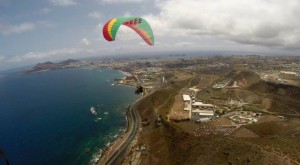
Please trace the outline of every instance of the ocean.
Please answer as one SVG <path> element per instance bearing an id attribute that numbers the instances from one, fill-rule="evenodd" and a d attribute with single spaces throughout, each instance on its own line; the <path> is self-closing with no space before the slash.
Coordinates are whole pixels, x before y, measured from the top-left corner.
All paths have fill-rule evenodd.
<path id="1" fill-rule="evenodd" d="M 16 165 L 60 165 L 73 164 L 71 165 L 92 164 L 96 159 L 96 155 L 110 142 L 123 133 L 127 126 L 125 115 L 126 110 L 129 105 L 139 98 L 134 93 L 134 88 L 127 86 L 114 84 L 114 79 L 121 78 L 124 76 L 122 72 L 115 70 L 100 68 L 95 69 L 89 68 L 73 68 L 71 69 L 64 69 L 17 76 L 13 73 L 5 74 L 0 74 L 0 149 L 6 153 L 11 164 Z M 97 115 L 91 113 L 91 107 L 95 108 Z M 0 157 L 0 164 L 5 162 Z"/>

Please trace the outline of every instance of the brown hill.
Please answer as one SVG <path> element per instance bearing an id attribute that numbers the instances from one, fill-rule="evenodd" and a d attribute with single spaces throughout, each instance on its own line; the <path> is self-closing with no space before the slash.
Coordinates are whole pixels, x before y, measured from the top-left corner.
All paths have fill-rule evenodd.
<path id="1" fill-rule="evenodd" d="M 78 60 L 70 59 L 67 60 L 59 63 L 57 64 L 64 65 L 69 65 L 73 63 L 80 62 Z"/>
<path id="2" fill-rule="evenodd" d="M 300 163 L 300 158 L 298 161 L 299 153 L 299 119 L 295 117 L 293 120 L 285 116 L 285 120 L 275 121 L 266 121 L 262 123 L 256 123 L 240 129 L 231 136 L 210 135 L 197 137 L 190 133 L 185 132 L 179 124 L 170 122 L 164 117 L 172 106 L 174 102 L 174 97 L 180 90 L 184 89 L 189 82 L 194 85 L 192 81 L 188 80 L 176 81 L 169 81 L 168 86 L 151 94 L 138 104 L 138 109 L 141 115 L 142 119 L 150 122 L 148 126 L 143 126 L 140 136 L 140 142 L 147 146 L 147 154 L 142 160 L 142 164 L 148 165 L 155 164 L 159 165 L 196 164 L 212 165 L 219 164 L 248 164 L 267 165 Z M 238 72 L 231 72 L 227 77 L 245 85 L 241 89 L 227 90 L 218 90 L 206 88 L 199 92 L 197 98 L 204 100 L 209 100 L 208 98 L 226 99 L 230 96 L 236 93 L 238 99 L 242 99 L 250 104 L 251 108 L 261 109 L 261 100 L 268 97 L 271 105 L 270 111 L 286 113 L 292 114 L 298 107 L 298 100 L 292 97 L 297 94 L 295 87 L 285 86 L 264 82 L 257 73 L 249 71 L 242 71 Z M 159 113 L 163 117 L 161 125 L 156 125 L 157 118 L 155 112 Z M 282 89 L 286 90 L 284 96 L 279 94 Z M 256 101 L 247 101 L 251 95 Z M 189 121 L 184 124 L 192 124 Z M 198 82 L 198 79 L 192 79 Z"/>
<path id="3" fill-rule="evenodd" d="M 246 88 L 247 88 L 262 81 L 259 75 L 253 72 L 249 71 L 242 71 L 232 75 L 231 78 L 235 81 L 237 81 L 240 86 Z"/>
<path id="4" fill-rule="evenodd" d="M 69 59 L 67 60 L 59 63 L 47 62 L 43 63 L 39 63 L 33 67 L 33 68 L 28 71 L 24 72 L 27 73 L 31 73 L 43 71 L 47 70 L 58 69 L 64 68 L 64 67 L 72 64 L 75 63 L 80 62 L 77 60 Z"/>
<path id="5" fill-rule="evenodd" d="M 300 88 L 296 86 L 284 84 L 278 84 L 270 82 L 260 81 L 256 83 L 251 85 L 249 88 L 250 90 L 258 92 L 258 91 L 262 93 L 266 93 L 270 94 L 283 96 L 290 97 L 296 99 L 300 99 Z"/>
<path id="6" fill-rule="evenodd" d="M 271 82 L 267 82 L 261 79 L 259 75 L 253 72 L 249 71 L 242 71 L 238 73 L 236 72 L 231 72 L 228 77 L 229 77 L 243 85 L 246 89 L 259 93 L 266 93 L 274 95 L 286 96 L 297 99 L 300 99 L 300 87 L 295 86 L 286 84 L 280 84 Z"/>
<path id="7" fill-rule="evenodd" d="M 55 67 L 56 65 L 54 63 L 50 62 L 46 62 L 44 63 L 39 63 L 31 69 L 33 70 L 37 70 L 35 71 L 42 70 L 51 69 Z"/>
<path id="8" fill-rule="evenodd" d="M 235 81 L 237 81 L 239 86 L 246 90 L 242 90 L 244 91 L 248 91 L 254 94 L 259 98 L 257 102 L 258 103 L 260 103 L 267 99 L 270 105 L 268 109 L 271 111 L 283 113 L 294 114 L 300 113 L 300 106 L 298 102 L 299 102 L 300 96 L 300 87 L 286 84 L 280 84 L 272 82 L 267 82 L 261 79 L 259 75 L 253 72 L 249 71 L 239 71 L 241 72 L 234 71 L 236 72 L 231 72 L 228 77 L 229 77 Z M 246 98 L 242 97 L 240 97 L 244 99 Z"/>

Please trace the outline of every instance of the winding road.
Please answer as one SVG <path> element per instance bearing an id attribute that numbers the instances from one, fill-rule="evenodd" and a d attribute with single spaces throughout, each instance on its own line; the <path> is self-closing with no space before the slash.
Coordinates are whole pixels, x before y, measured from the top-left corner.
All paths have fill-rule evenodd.
<path id="1" fill-rule="evenodd" d="M 140 99 L 130 106 L 129 111 L 128 119 L 129 123 L 129 127 L 128 131 L 129 136 L 124 140 L 122 144 L 120 144 L 119 148 L 113 152 L 109 158 L 108 158 L 104 164 L 107 165 L 113 165 L 117 164 L 120 157 L 121 156 L 125 153 L 129 145 L 135 137 L 137 135 L 138 131 L 141 126 L 141 119 L 136 108 L 136 104 Z M 131 124 L 130 122 L 131 120 Z"/>

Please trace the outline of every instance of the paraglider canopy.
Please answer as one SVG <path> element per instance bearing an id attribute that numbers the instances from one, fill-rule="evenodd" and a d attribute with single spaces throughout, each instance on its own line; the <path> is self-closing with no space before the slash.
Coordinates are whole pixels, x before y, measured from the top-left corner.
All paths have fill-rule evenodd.
<path id="1" fill-rule="evenodd" d="M 139 34 L 148 45 L 154 45 L 154 38 L 152 30 L 150 26 L 147 21 L 142 18 L 138 17 L 118 17 L 110 20 L 104 25 L 103 30 L 103 34 L 104 38 L 108 41 L 114 41 L 119 28 L 121 25 L 125 25 L 129 27 Z"/>

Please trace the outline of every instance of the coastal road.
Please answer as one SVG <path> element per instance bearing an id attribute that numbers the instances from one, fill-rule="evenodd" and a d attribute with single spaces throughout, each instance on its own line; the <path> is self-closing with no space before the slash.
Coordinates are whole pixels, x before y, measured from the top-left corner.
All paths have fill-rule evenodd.
<path id="1" fill-rule="evenodd" d="M 139 100 L 138 99 L 135 103 L 130 106 L 129 111 L 129 117 L 132 119 L 128 119 L 128 121 L 131 120 L 131 125 L 129 122 L 129 126 L 128 133 L 129 135 L 119 147 L 119 149 L 115 150 L 115 151 L 111 156 L 111 157 L 107 159 L 107 161 L 103 164 L 108 165 L 113 165 L 117 164 L 120 157 L 121 156 L 125 153 L 129 145 L 135 137 L 137 134 L 141 125 L 141 119 L 138 113 L 136 106 L 136 104 Z"/>

